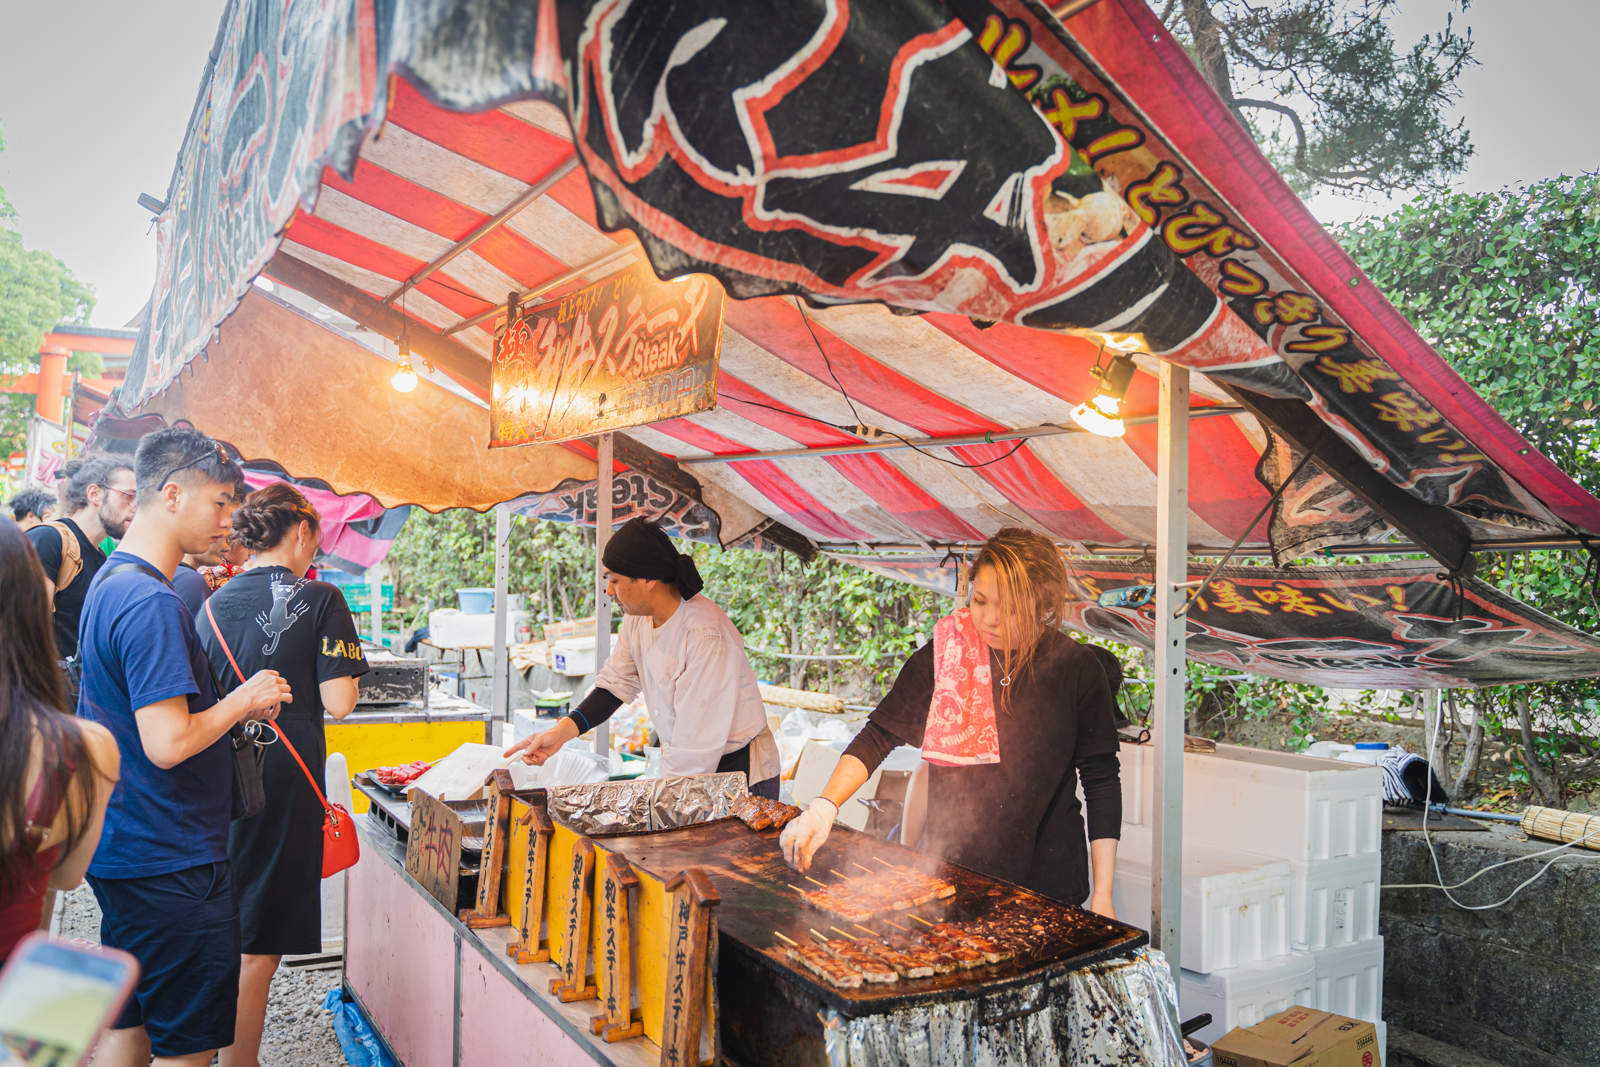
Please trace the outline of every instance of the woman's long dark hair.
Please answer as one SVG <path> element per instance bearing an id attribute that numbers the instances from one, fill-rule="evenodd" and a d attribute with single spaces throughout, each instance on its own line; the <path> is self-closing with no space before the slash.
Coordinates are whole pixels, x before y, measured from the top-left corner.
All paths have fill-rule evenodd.
<path id="1" fill-rule="evenodd" d="M 39 837 L 28 832 L 29 767 L 38 741 L 43 754 L 42 777 L 44 794 L 65 800 L 74 787 L 81 798 L 95 797 L 95 774 L 82 729 L 66 706 L 63 679 L 53 634 L 53 621 L 42 566 L 29 539 L 15 523 L 0 521 L 0 616 L 0 906 L 13 900 L 34 870 Z M 87 809 L 74 814 L 69 805 L 66 839 L 58 856 L 63 859 L 82 838 L 89 824 Z M 43 821 L 53 820 L 55 811 L 37 813 Z"/>

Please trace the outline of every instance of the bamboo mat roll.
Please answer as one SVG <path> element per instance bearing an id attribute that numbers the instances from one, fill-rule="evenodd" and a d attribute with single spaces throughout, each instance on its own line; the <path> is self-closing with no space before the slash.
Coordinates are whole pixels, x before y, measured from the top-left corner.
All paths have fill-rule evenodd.
<path id="1" fill-rule="evenodd" d="M 1521 821 L 1521 829 L 1530 837 L 1569 843 L 1582 840 L 1582 846 L 1600 852 L 1600 816 L 1575 813 L 1541 807 L 1528 807 Z"/>

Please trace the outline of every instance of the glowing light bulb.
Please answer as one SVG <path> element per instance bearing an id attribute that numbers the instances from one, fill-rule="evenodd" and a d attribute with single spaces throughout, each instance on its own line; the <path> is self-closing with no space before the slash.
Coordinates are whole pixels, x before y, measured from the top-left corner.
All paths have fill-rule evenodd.
<path id="1" fill-rule="evenodd" d="M 1113 398 L 1098 395 L 1091 402 L 1079 405 L 1071 411 L 1071 416 L 1076 423 L 1088 432 L 1107 437 L 1123 437 L 1125 432 L 1125 425 L 1118 416 L 1118 402 Z"/>
<path id="2" fill-rule="evenodd" d="M 402 393 L 408 393 L 414 390 L 418 382 L 418 378 L 411 365 L 410 360 L 403 357 L 391 379 L 392 387 Z"/>

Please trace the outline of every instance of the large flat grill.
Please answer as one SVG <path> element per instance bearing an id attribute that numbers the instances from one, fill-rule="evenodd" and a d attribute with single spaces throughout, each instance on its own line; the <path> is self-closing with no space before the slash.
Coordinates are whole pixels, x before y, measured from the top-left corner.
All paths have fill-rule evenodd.
<path id="1" fill-rule="evenodd" d="M 734 818 L 674 830 L 603 838 L 603 846 L 661 878 L 693 865 L 707 869 L 722 900 L 716 911 L 723 956 L 722 998 L 730 1000 L 728 965 L 744 970 L 729 954 L 770 973 L 847 1015 L 877 1014 L 925 1003 L 984 996 L 1128 953 L 1148 942 L 1145 932 L 1033 893 L 1018 886 L 838 826 L 817 856 L 810 874 L 829 884 L 840 880 L 831 873 L 860 874 L 884 867 L 876 860 L 918 868 L 956 886 L 955 896 L 886 916 L 903 927 L 926 930 L 910 914 L 935 922 L 961 922 L 1019 909 L 1035 914 L 1045 929 L 1029 953 L 1003 963 L 942 975 L 846 990 L 827 985 L 791 964 L 776 930 L 800 942 L 813 941 L 811 929 L 835 938 L 834 925 L 859 936 L 863 931 L 811 906 L 789 885 L 817 888 L 785 864 L 774 831 L 754 832 Z M 867 924 L 874 930 L 893 933 L 880 919 Z"/>

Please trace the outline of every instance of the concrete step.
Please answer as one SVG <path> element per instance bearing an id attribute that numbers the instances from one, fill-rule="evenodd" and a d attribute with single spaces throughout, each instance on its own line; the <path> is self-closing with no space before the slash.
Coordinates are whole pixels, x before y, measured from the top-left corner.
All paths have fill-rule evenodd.
<path id="1" fill-rule="evenodd" d="M 1410 1031 L 1391 1023 L 1388 1027 L 1388 1058 L 1382 1067 L 1503 1067 L 1498 1062 L 1440 1041 Z"/>

